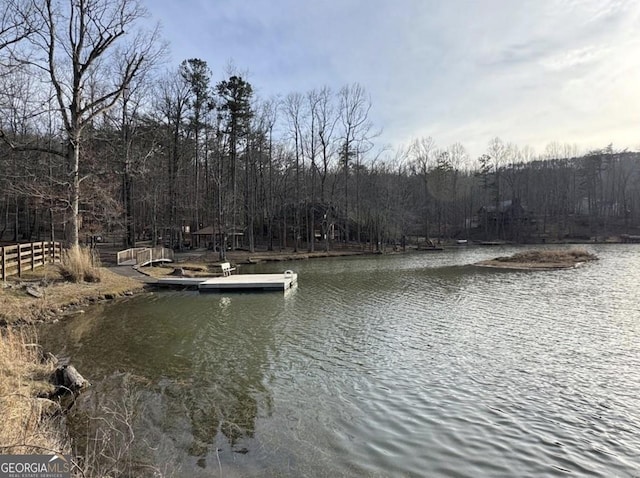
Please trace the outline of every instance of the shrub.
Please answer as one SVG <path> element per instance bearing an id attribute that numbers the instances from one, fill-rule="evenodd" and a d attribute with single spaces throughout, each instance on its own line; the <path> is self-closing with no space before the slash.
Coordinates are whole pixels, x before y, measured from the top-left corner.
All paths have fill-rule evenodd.
<path id="1" fill-rule="evenodd" d="M 100 261 L 98 255 L 91 249 L 75 246 L 62 253 L 62 260 L 60 266 L 60 272 L 64 279 L 74 282 L 100 282 L 101 278 L 100 271 Z"/>

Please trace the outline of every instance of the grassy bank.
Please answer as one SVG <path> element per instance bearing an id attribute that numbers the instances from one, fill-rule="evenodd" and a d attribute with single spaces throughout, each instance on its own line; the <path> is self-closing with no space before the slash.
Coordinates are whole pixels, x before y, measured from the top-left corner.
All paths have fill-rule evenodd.
<path id="1" fill-rule="evenodd" d="M 139 281 L 118 275 L 107 268 L 99 268 L 100 282 L 70 282 L 65 279 L 59 267 L 52 265 L 47 265 L 25 274 L 21 278 L 11 277 L 0 289 L 0 325 L 32 323 L 36 321 L 48 320 L 60 318 L 63 314 L 71 308 L 98 301 L 117 297 L 125 294 L 142 290 L 144 285 Z M 35 297 L 28 292 L 35 290 L 41 297 Z"/>
<path id="2" fill-rule="evenodd" d="M 0 453 L 13 454 L 70 453 L 70 444 L 58 410 L 58 404 L 45 398 L 39 398 L 50 394 L 54 389 L 48 380 L 55 367 L 51 361 L 44 361 L 36 340 L 34 330 L 25 328 L 15 329 L 9 328 L 0 329 L 0 417 Z"/>
<path id="3" fill-rule="evenodd" d="M 0 370 L 0 454 L 70 454 L 71 442 L 63 422 L 64 416 L 57 402 L 46 399 L 55 390 L 49 379 L 55 369 L 54 360 L 46 360 L 37 342 L 37 336 L 31 324 L 37 321 L 58 320 L 78 307 L 142 290 L 144 285 L 139 281 L 118 275 L 106 268 L 79 264 L 84 258 L 68 257 L 63 265 L 47 265 L 25 274 L 21 277 L 12 277 L 0 285 Z"/>

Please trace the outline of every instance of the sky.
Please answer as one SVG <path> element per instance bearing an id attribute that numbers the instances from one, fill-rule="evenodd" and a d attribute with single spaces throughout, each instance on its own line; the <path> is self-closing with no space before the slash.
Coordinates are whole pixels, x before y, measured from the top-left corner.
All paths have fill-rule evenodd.
<path id="1" fill-rule="evenodd" d="M 371 118 L 377 128 L 382 130 L 375 144 L 398 148 L 418 138 L 431 136 L 440 148 L 460 141 L 473 159 L 485 152 L 491 138 L 533 147 L 540 154 L 550 142 L 576 144 L 581 151 L 604 147 L 611 143 L 618 149 L 640 150 L 640 0 L 631 0 L 159 0 L 145 0 L 153 21 L 159 22 L 170 51 L 167 67 L 176 67 L 183 60 L 196 57 L 207 61 L 216 82 L 224 78 L 230 63 L 246 75 L 258 95 L 263 98 L 329 86 L 335 90 L 357 81 L 372 98 Z"/>

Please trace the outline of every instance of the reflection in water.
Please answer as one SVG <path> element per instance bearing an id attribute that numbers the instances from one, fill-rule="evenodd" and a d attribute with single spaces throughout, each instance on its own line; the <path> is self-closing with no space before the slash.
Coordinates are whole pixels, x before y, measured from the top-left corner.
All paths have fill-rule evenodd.
<path id="1" fill-rule="evenodd" d="M 184 444 L 184 451 L 195 458 L 198 466 L 207 467 L 213 456 L 217 462 L 218 448 L 223 447 L 222 436 L 230 452 L 244 453 L 248 450 L 244 443 L 254 437 L 256 420 L 259 412 L 258 399 L 267 415 L 271 406 L 268 390 L 263 386 L 270 356 L 274 354 L 272 322 L 283 305 L 281 296 L 261 295 L 254 297 L 238 294 L 239 299 L 211 294 L 201 295 L 190 293 L 151 294 L 143 298 L 125 300 L 106 308 L 97 306 L 89 314 L 72 318 L 58 325 L 55 335 L 45 341 L 48 348 L 70 357 L 85 374 L 91 373 L 92 380 L 99 385 L 83 399 L 96 415 L 111 397 L 123 395 L 131 386 L 144 395 L 143 402 L 151 406 L 140 419 L 146 430 L 156 430 L 159 435 L 176 434 Z M 112 370 L 121 370 L 136 376 L 135 385 L 128 380 L 125 386 Z M 252 314 L 241 314 L 246 300 L 261 302 Z M 185 435 L 185 423 L 191 427 Z"/>
<path id="2" fill-rule="evenodd" d="M 273 333 L 270 329 L 268 317 L 240 316 L 231 297 L 221 297 L 219 301 L 219 313 L 210 315 L 193 340 L 193 364 L 192 368 L 193 384 L 185 398 L 193 433 L 193 442 L 189 449 L 189 453 L 200 458 L 199 465 L 204 467 L 206 456 L 217 442 L 217 434 L 223 434 L 234 452 L 244 452 L 243 439 L 253 438 L 258 411 L 257 396 L 263 397 L 268 394 L 263 385 L 265 365 L 273 345 Z M 245 328 L 248 332 L 239 337 L 238 331 Z"/>
<path id="3" fill-rule="evenodd" d="M 636 246 L 597 246 L 600 261 L 575 270 L 528 273 L 470 268 L 466 264 L 516 251 L 512 248 L 453 251 L 440 254 L 411 254 L 254 266 L 255 273 L 294 268 L 300 275 L 299 287 L 288 294 L 209 294 L 165 292 L 127 299 L 42 329 L 46 347 L 69 357 L 94 384 L 99 400 L 119 399 L 119 370 L 132 377 L 133 388 L 140 397 L 135 431 L 142 440 L 136 454 L 144 463 L 172 468 L 177 476 L 565 476 L 630 476 L 639 468 L 640 432 L 640 314 L 635 293 L 640 286 L 640 253 Z"/>

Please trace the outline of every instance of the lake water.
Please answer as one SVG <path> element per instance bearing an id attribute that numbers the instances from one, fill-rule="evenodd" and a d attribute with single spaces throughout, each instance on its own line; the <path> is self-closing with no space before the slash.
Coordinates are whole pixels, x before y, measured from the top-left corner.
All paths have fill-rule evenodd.
<path id="1" fill-rule="evenodd" d="M 99 409 L 96 402 L 135 411 L 137 459 L 177 476 L 252 476 L 401 477 L 640 476 L 640 247 L 635 245 L 589 246 L 601 259 L 577 269 L 546 272 L 517 272 L 472 268 L 466 264 L 518 251 L 513 248 L 488 248 L 268 264 L 241 268 L 240 272 L 279 272 L 291 268 L 299 274 L 299 286 L 288 293 L 209 294 L 187 291 L 156 292 L 86 309 L 87 313 L 41 328 L 41 341 L 53 352 L 68 357 L 94 386 L 80 407 Z"/>

